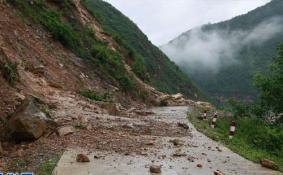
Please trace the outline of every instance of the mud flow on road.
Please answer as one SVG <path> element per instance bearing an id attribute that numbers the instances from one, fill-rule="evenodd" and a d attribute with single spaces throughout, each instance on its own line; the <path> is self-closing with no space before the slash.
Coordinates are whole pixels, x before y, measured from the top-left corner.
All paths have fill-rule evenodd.
<path id="1" fill-rule="evenodd" d="M 280 173 L 263 168 L 259 165 L 251 162 L 234 153 L 222 145 L 210 139 L 197 131 L 187 119 L 187 112 L 191 109 L 187 107 L 165 107 L 161 108 L 155 108 L 151 109 L 155 114 L 148 116 L 146 120 L 139 120 L 136 118 L 129 118 L 131 125 L 128 131 L 133 134 L 136 133 L 152 141 L 146 144 L 152 145 L 146 148 L 140 148 L 139 152 L 118 153 L 110 150 L 105 149 L 104 151 L 93 149 L 72 148 L 67 150 L 63 155 L 53 173 L 55 175 L 108 175 L 143 175 L 150 174 L 149 170 L 151 165 L 161 165 L 162 175 L 205 175 L 214 174 L 214 171 L 219 170 L 227 175 L 254 175 L 274 175 Z M 76 162 L 76 154 L 83 153 L 89 157 L 90 163 L 80 163 Z M 148 126 L 155 127 L 159 122 L 161 126 L 165 126 L 168 128 L 162 128 L 163 134 L 157 131 L 153 128 L 149 131 L 144 131 Z M 181 128 L 185 125 L 180 125 L 180 123 L 188 125 L 190 128 Z M 139 127 L 140 131 L 137 131 L 134 129 Z M 119 128 L 118 124 L 116 127 Z"/>

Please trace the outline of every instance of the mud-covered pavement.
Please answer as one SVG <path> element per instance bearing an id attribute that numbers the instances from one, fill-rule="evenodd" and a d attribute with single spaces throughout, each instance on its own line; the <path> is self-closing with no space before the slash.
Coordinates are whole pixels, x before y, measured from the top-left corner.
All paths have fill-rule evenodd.
<path id="1" fill-rule="evenodd" d="M 120 139 L 114 140 L 110 136 L 108 142 L 98 149 L 75 147 L 70 148 L 65 151 L 53 173 L 55 175 L 75 174 L 86 175 L 143 175 L 150 174 L 149 169 L 150 165 L 162 165 L 162 175 L 205 175 L 214 174 L 214 171 L 219 170 L 227 175 L 233 174 L 246 175 L 250 175 L 254 174 L 261 175 L 271 175 L 280 173 L 263 168 L 259 165 L 251 162 L 234 153 L 217 142 L 213 141 L 197 131 L 188 121 L 186 115 L 189 109 L 188 107 L 165 107 L 151 109 L 155 114 L 148 116 L 126 118 L 114 117 L 117 122 L 108 122 L 110 119 L 100 122 L 100 127 L 112 128 L 111 132 L 116 133 L 122 132 L 125 137 L 122 143 L 129 143 L 126 145 L 116 143 L 121 141 Z M 83 153 L 89 157 L 90 163 L 76 163 L 76 154 Z M 191 129 L 185 129 L 177 123 L 187 124 Z M 113 149 L 113 145 L 116 145 L 117 149 Z"/>

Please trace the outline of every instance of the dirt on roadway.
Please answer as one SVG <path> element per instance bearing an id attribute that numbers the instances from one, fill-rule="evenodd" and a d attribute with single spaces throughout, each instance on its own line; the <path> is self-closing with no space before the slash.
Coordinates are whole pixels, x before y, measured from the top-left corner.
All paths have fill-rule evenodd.
<path id="1" fill-rule="evenodd" d="M 103 145 L 103 148 L 97 149 L 77 147 L 69 148 L 63 155 L 53 173 L 55 175 L 78 175 L 143 175 L 150 174 L 149 169 L 150 165 L 162 165 L 162 175 L 213 175 L 215 170 L 219 170 L 227 175 L 275 175 L 281 173 L 264 168 L 259 165 L 247 160 L 236 154 L 222 145 L 210 139 L 199 132 L 188 122 L 187 117 L 188 107 L 163 107 L 161 108 L 152 108 L 153 115 L 139 117 L 125 118 L 106 116 L 118 121 L 115 123 L 111 122 L 101 122 L 100 127 L 112 128 L 113 133 L 118 132 L 123 132 L 125 136 L 124 142 L 126 143 L 134 138 L 137 140 L 132 142 L 132 146 L 120 144 L 117 149 L 113 149 L 112 144 L 120 140 L 108 139 L 109 144 Z M 89 157 L 90 163 L 80 163 L 76 162 L 76 155 L 82 153 Z M 186 130 L 186 125 L 190 127 Z"/>

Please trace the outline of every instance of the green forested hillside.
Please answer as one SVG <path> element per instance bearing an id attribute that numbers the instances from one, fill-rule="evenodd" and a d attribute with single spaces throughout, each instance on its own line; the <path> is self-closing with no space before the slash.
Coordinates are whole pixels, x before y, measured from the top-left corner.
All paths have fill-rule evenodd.
<path id="1" fill-rule="evenodd" d="M 202 90 L 207 93 L 219 97 L 237 97 L 246 99 L 249 98 L 254 98 L 258 93 L 256 89 L 253 85 L 253 77 L 256 72 L 261 71 L 267 71 L 267 67 L 271 62 L 273 57 L 275 57 L 277 48 L 283 39 L 283 32 L 282 28 L 283 22 L 283 0 L 273 0 L 271 2 L 248 13 L 220 23 L 204 25 L 199 29 L 193 29 L 184 33 L 177 38 L 173 40 L 162 48 L 168 55 L 180 65 L 183 70 L 187 72 Z M 207 52 L 207 55 L 211 55 L 216 54 L 220 60 L 218 64 L 219 68 L 215 71 L 201 66 L 194 66 L 186 64 L 186 59 L 191 60 L 193 56 L 185 51 L 185 50 L 195 46 L 194 30 L 199 30 L 198 36 L 198 43 L 208 47 L 199 47 L 199 53 Z M 220 43 L 224 47 L 229 47 L 230 50 L 226 49 L 218 49 L 216 53 L 210 53 L 211 49 Z M 177 58 L 178 54 L 173 53 L 185 52 L 182 56 L 186 58 Z M 233 58 L 233 63 L 229 64 L 224 64 L 228 60 Z M 208 42 L 214 43 L 210 45 L 206 44 Z M 212 55 L 208 58 L 214 59 Z M 170 53 L 168 48 L 172 49 Z M 216 39 L 212 37 L 218 37 Z"/>
<path id="2" fill-rule="evenodd" d="M 134 62 L 132 65 L 134 71 L 141 79 L 157 88 L 157 89 L 162 91 L 171 93 L 182 92 L 188 96 L 193 97 L 198 93 L 197 89 L 192 82 L 173 62 L 169 60 L 167 56 L 161 52 L 158 48 L 151 43 L 148 39 L 134 23 L 111 5 L 107 3 L 100 0 L 83 0 L 82 2 L 89 11 L 93 14 L 109 35 L 113 36 L 115 40 L 127 50 L 129 55 L 132 55 Z"/>

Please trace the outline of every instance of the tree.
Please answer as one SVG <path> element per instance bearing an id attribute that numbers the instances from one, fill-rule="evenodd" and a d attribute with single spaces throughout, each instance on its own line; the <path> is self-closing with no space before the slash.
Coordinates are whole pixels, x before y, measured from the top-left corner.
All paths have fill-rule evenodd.
<path id="1" fill-rule="evenodd" d="M 261 102 L 263 107 L 267 107 L 267 109 L 270 109 L 277 113 L 282 113 L 283 111 L 283 45 L 280 46 L 278 55 L 273 61 L 269 68 L 269 73 L 265 74 L 266 75 L 260 73 L 256 74 L 255 79 L 255 85 L 260 89 L 261 95 L 260 93 L 261 98 Z"/>

